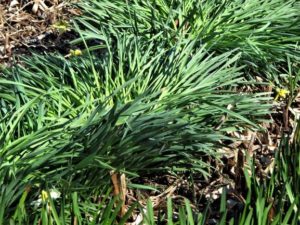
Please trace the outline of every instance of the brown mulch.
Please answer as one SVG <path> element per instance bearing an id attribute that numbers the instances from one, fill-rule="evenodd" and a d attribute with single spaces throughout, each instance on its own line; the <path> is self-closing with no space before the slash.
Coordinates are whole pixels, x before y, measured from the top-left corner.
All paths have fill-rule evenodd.
<path id="1" fill-rule="evenodd" d="M 10 62 L 13 56 L 17 56 L 21 54 L 27 54 L 32 50 L 37 49 L 39 52 L 44 51 L 49 51 L 56 48 L 62 47 L 67 43 L 63 40 L 70 39 L 70 35 L 66 35 L 70 29 L 67 26 L 71 17 L 73 16 L 80 15 L 80 11 L 70 6 L 70 1 L 56 0 L 17 0 L 7 1 L 9 0 L 2 1 L 0 0 L 0 64 L 2 64 Z M 63 30 L 59 29 L 56 26 L 62 23 L 66 24 L 67 29 Z"/>

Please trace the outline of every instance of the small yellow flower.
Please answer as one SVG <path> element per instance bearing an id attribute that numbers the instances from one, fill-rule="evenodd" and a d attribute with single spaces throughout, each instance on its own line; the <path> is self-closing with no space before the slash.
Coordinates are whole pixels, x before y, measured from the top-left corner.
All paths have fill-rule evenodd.
<path id="1" fill-rule="evenodd" d="M 82 51 L 79 49 L 75 49 L 77 50 L 70 50 L 70 52 L 69 52 L 71 56 L 81 56 L 82 55 Z"/>
<path id="2" fill-rule="evenodd" d="M 45 202 L 48 198 L 48 193 L 46 191 L 42 190 L 41 195 L 42 201 Z"/>
<path id="3" fill-rule="evenodd" d="M 289 93 L 289 91 L 285 89 L 278 89 L 280 88 L 276 89 L 277 94 L 274 100 L 277 101 L 279 97 L 280 98 L 286 98 L 286 97 Z"/>
<path id="4" fill-rule="evenodd" d="M 52 25 L 52 29 L 53 28 L 58 31 L 60 32 L 58 33 L 63 33 L 70 30 L 69 25 L 69 23 L 65 21 L 60 21 L 55 23 Z"/>

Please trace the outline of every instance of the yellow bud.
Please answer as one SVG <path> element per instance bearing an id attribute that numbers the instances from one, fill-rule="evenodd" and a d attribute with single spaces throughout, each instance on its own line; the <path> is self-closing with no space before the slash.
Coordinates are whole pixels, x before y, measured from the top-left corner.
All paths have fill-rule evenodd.
<path id="1" fill-rule="evenodd" d="M 41 195 L 42 201 L 45 202 L 48 198 L 48 193 L 46 191 L 42 190 Z"/>
<path id="2" fill-rule="evenodd" d="M 287 94 L 289 94 L 289 91 L 285 89 L 278 89 L 280 88 L 276 89 L 277 94 L 274 100 L 277 101 L 279 97 L 280 98 L 286 98 Z"/>
<path id="3" fill-rule="evenodd" d="M 289 91 L 285 89 L 281 89 L 278 91 L 278 95 L 283 98 L 285 98 L 288 93 L 289 93 Z"/>
<path id="4" fill-rule="evenodd" d="M 60 21 L 55 23 L 52 25 L 52 29 L 53 28 L 60 32 L 61 33 L 63 33 L 69 30 L 70 30 L 69 27 L 69 26 L 68 22 L 64 21 Z"/>
<path id="5" fill-rule="evenodd" d="M 82 51 L 79 49 L 77 49 L 74 51 L 74 55 L 77 56 L 78 56 L 82 55 Z"/>
<path id="6" fill-rule="evenodd" d="M 79 49 L 75 49 L 77 50 L 70 50 L 70 52 L 69 52 L 71 56 L 78 56 L 82 55 L 82 51 Z"/>

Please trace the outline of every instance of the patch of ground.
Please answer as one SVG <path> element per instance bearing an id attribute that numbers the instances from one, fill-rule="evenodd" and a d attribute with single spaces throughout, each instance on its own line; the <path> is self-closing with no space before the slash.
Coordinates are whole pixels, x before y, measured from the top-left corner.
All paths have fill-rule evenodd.
<path id="1" fill-rule="evenodd" d="M 69 30 L 68 24 L 71 17 L 81 14 L 79 10 L 72 7 L 71 8 L 70 1 L 56 0 L 14 0 L 10 1 L 6 0 L 0 3 L 0 64 L 6 64 L 11 62 L 13 56 L 27 54 L 31 51 L 39 51 L 40 53 L 44 51 L 65 50 L 69 40 L 72 38 L 72 33 L 68 32 Z"/>

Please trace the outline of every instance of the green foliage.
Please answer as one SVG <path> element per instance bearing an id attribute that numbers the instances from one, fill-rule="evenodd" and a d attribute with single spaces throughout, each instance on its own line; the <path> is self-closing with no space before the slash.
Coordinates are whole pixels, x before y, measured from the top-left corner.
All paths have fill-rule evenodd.
<path id="1" fill-rule="evenodd" d="M 111 171 L 123 172 L 130 178 L 149 173 L 171 170 L 187 170 L 209 176 L 208 170 L 210 166 L 205 159 L 218 156 L 216 149 L 228 138 L 227 131 L 241 131 L 246 128 L 259 130 L 259 125 L 270 112 L 270 96 L 266 93 L 244 92 L 245 85 L 261 85 L 246 79 L 249 74 L 253 77 L 260 74 L 274 83 L 281 81 L 277 76 L 282 70 L 289 75 L 286 80 L 294 97 L 298 86 L 297 67 L 295 60 L 299 59 L 299 14 L 300 4 L 295 0 L 196 1 L 122 1 L 81 1 L 84 15 L 76 19 L 74 26 L 80 37 L 72 43 L 86 46 L 79 56 L 64 57 L 58 54 L 46 55 L 34 55 L 29 58 L 24 58 L 22 64 L 0 70 L 0 224 L 125 224 L 135 209 L 143 214 L 143 222 L 150 225 L 165 221 L 169 224 L 205 224 L 209 216 L 207 212 L 196 212 L 187 200 L 178 210 L 168 199 L 167 210 L 157 219 L 150 201 L 144 206 L 133 204 L 123 219 L 117 217 L 122 203 L 117 199 L 110 197 L 109 183 Z M 299 141 L 299 127 L 292 147 L 285 138 L 276 159 L 276 170 L 269 181 L 262 183 L 257 181 L 253 166 L 251 176 L 245 171 L 248 188 L 248 194 L 239 224 L 267 224 L 269 211 L 275 207 L 276 214 L 271 224 L 296 224 L 299 217 Z M 226 195 L 223 194 L 220 210 L 221 218 L 219 224 L 225 224 L 231 218 L 227 218 Z M 59 199 L 49 197 L 54 187 L 62 193 Z M 272 197 L 278 201 L 273 204 L 269 202 Z"/>
<path id="2" fill-rule="evenodd" d="M 84 1 L 78 5 L 84 10 L 85 14 L 76 20 L 85 28 L 83 35 L 87 40 L 105 41 L 104 32 L 117 33 L 124 32 L 133 34 L 149 39 L 161 35 L 160 41 L 164 42 L 166 46 L 172 46 L 179 38 L 188 38 L 196 40 L 199 45 L 206 44 L 208 51 L 222 53 L 238 49 L 242 54 L 240 65 L 247 65 L 246 72 L 250 71 L 250 76 L 257 75 L 267 78 L 273 82 L 280 84 L 279 74 L 281 74 L 282 67 L 287 64 L 286 57 L 289 56 L 293 62 L 299 61 L 300 53 L 299 43 L 300 37 L 299 27 L 300 23 L 300 3 L 296 0 L 218 0 L 206 1 L 182 0 L 168 1 L 164 0 L 146 1 L 139 0 L 135 1 L 101 1 L 95 0 L 91 1 Z"/>
<path id="3" fill-rule="evenodd" d="M 248 191 L 243 213 L 240 216 L 238 220 L 238 224 L 257 224 L 262 225 L 271 224 L 273 225 L 278 224 L 298 224 L 300 220 L 300 212 L 299 205 L 300 197 L 299 193 L 300 167 L 300 144 L 299 140 L 300 130 L 299 122 L 293 140 L 292 144 L 289 143 L 290 137 L 286 135 L 283 138 L 279 150 L 277 148 L 274 166 L 274 171 L 268 179 L 259 180 L 255 173 L 255 166 L 253 162 L 249 161 L 251 167 L 251 176 L 247 170 L 245 170 L 245 175 Z"/>
<path id="4" fill-rule="evenodd" d="M 109 198 L 109 191 L 105 193 L 93 193 L 101 197 L 101 201 L 94 202 L 90 195 L 80 197 L 76 191 L 70 194 L 62 194 L 63 198 L 54 201 L 50 198 L 37 207 L 32 215 L 22 205 L 23 200 L 21 200 L 16 211 L 14 219 L 9 220 L 11 224 L 71 224 L 77 223 L 78 224 L 124 224 L 129 220 L 132 213 L 138 214 L 141 219 L 140 223 L 148 225 L 160 224 L 177 225 L 205 225 L 210 218 L 208 211 L 201 212 L 197 212 L 187 199 L 184 200 L 184 204 L 173 206 L 171 198 L 167 199 L 167 205 L 166 210 L 155 214 L 154 209 L 150 200 L 144 205 L 136 204 L 131 205 L 124 217 L 120 218 L 117 216 L 121 207 L 121 202 L 116 198 Z M 300 126 L 298 126 L 295 136 L 293 144 L 288 143 L 288 137 L 284 138 L 276 157 L 274 174 L 272 173 L 271 178 L 266 181 L 258 181 L 254 173 L 250 176 L 247 170 L 245 170 L 246 182 L 248 189 L 246 201 L 242 212 L 236 212 L 237 216 L 236 219 L 228 217 L 227 212 L 226 190 L 224 189 L 221 199 L 220 210 L 221 219 L 216 223 L 219 225 L 231 224 L 248 225 L 266 225 L 270 224 L 274 225 L 289 224 L 295 225 L 299 223 L 300 219 L 300 214 L 299 203 L 300 159 L 299 144 Z M 254 164 L 249 161 L 253 173 L 255 170 Z M 29 217 L 34 216 L 34 220 Z M 35 222 L 31 223 L 29 219 Z"/>
<path id="5" fill-rule="evenodd" d="M 48 184 L 65 189 L 87 188 L 106 185 L 111 171 L 121 171 L 132 176 L 170 168 L 191 169 L 207 175 L 208 164 L 201 159 L 205 156 L 216 156 L 215 150 L 220 140 L 226 139 L 225 131 L 241 129 L 245 127 L 259 128 L 256 124 L 268 113 L 269 105 L 265 103 L 269 100 L 265 93 L 253 94 L 240 94 L 236 89 L 245 82 L 241 75 L 240 69 L 234 65 L 240 56 L 233 51 L 216 56 L 207 54 L 204 48 L 195 47 L 195 42 L 186 40 L 180 41 L 170 49 L 165 49 L 151 41 L 145 42 L 134 36 L 121 35 L 115 43 L 110 43 L 108 37 L 106 47 L 100 55 L 88 55 L 68 60 L 60 56 L 35 56 L 29 59 L 24 59 L 24 66 L 19 66 L 6 70 L 0 79 L 1 101 L 0 145 L 1 151 L 1 205 L 8 209 L 15 205 L 27 186 Z M 227 119 L 222 121 L 225 114 Z"/>

